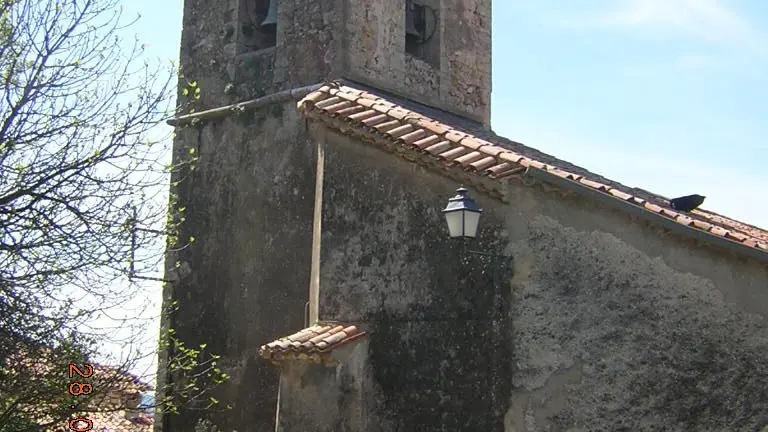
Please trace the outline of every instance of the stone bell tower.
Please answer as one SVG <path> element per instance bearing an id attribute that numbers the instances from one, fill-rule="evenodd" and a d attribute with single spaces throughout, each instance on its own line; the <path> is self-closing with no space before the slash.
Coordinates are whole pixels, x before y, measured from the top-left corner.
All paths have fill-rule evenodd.
<path id="1" fill-rule="evenodd" d="M 170 246 L 166 262 L 168 284 L 163 295 L 167 305 L 174 300 L 178 309 L 162 322 L 188 346 L 206 345 L 206 350 L 222 357 L 218 365 L 232 378 L 217 391 L 216 398 L 233 409 L 219 414 L 184 409 L 178 416 L 163 416 L 157 423 L 162 431 L 192 431 L 203 415 L 221 430 L 266 431 L 274 427 L 278 378 L 277 371 L 257 358 L 260 344 L 303 327 L 308 320 L 307 306 L 310 278 L 316 154 L 305 123 L 296 110 L 296 101 L 325 81 L 344 78 L 488 124 L 490 117 L 490 38 L 491 0 L 315 0 L 185 0 L 177 116 L 171 123 L 176 126 L 173 157 L 179 168 L 172 173 L 172 209 L 181 223 L 179 244 Z M 178 384 L 180 377 L 168 372 L 167 359 L 172 350 L 161 353 L 158 386 Z"/>

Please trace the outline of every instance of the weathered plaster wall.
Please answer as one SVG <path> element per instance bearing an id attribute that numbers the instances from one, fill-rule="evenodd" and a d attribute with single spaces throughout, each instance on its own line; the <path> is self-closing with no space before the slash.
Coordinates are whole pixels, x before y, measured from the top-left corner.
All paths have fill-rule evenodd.
<path id="1" fill-rule="evenodd" d="M 368 430 L 366 406 L 365 402 L 370 388 L 370 373 L 367 361 L 368 357 L 368 343 L 364 338 L 334 351 L 333 356 L 340 362 L 334 366 L 313 363 L 306 360 L 292 360 L 281 363 L 280 388 L 277 427 L 277 432 L 307 431 L 318 432 L 354 432 Z"/>
<path id="2" fill-rule="evenodd" d="M 515 390 L 506 420 L 509 431 L 552 430 L 686 430 L 715 431 L 754 430 L 768 410 L 768 269 L 756 263 L 698 247 L 694 243 L 658 234 L 654 229 L 631 222 L 625 217 L 594 210 L 572 198 L 558 203 L 555 197 L 520 190 L 512 199 L 519 204 L 527 223 L 512 213 L 507 220 L 507 228 L 523 227 L 509 249 L 517 258 L 516 273 L 511 283 L 515 299 L 511 315 L 515 331 L 516 371 L 513 378 Z"/>
<path id="3" fill-rule="evenodd" d="M 372 418 L 370 431 L 420 430 L 427 431 L 501 430 L 511 390 L 511 330 L 507 312 L 511 306 L 511 291 L 500 286 L 495 288 L 480 271 L 489 269 L 482 265 L 462 265 L 458 250 L 447 241 L 440 210 L 455 186 L 440 178 L 426 174 L 419 168 L 367 147 L 330 136 L 326 148 L 320 284 L 319 318 L 347 322 L 363 322 L 369 329 L 372 398 L 368 400 Z M 499 247 L 503 242 L 489 242 L 486 247 Z"/>
<path id="4" fill-rule="evenodd" d="M 464 267 L 444 228 L 440 211 L 458 184 L 401 159 L 328 132 L 326 155 L 319 317 L 369 325 L 373 397 L 368 402 L 373 417 L 390 420 L 367 430 L 502 431 L 752 431 L 768 412 L 768 268 L 658 229 L 574 195 L 562 196 L 548 188 L 513 183 L 508 187 L 509 204 L 504 205 L 473 193 L 484 211 L 480 235 L 471 248 L 487 251 L 503 251 L 514 258 L 513 269 L 496 289 L 479 274 L 484 265 Z"/>
<path id="5" fill-rule="evenodd" d="M 308 295 L 314 189 L 314 158 L 304 125 L 292 101 L 214 123 L 177 130 L 176 158 L 189 154 L 192 148 L 199 158 L 194 170 L 177 173 L 176 178 L 184 177 L 178 188 L 180 199 L 178 206 L 186 208 L 181 241 L 194 237 L 195 242 L 168 257 L 169 267 L 177 260 L 189 268 L 189 274 L 176 284 L 169 284 L 166 294 L 174 297 L 180 304 L 170 324 L 188 347 L 205 343 L 209 352 L 223 356 L 218 365 L 233 378 L 215 396 L 225 404 L 233 404 L 233 410 L 213 416 L 213 423 L 227 430 L 270 430 L 274 428 L 278 375 L 276 368 L 259 360 L 257 352 L 260 345 L 304 326 L 304 308 Z M 166 417 L 166 431 L 191 431 L 201 413 L 197 411 Z"/>

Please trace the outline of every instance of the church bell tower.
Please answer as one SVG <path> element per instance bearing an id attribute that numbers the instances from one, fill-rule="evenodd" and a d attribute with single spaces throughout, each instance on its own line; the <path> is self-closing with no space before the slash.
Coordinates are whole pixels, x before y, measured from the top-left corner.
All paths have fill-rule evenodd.
<path id="1" fill-rule="evenodd" d="M 206 345 L 206 351 L 221 356 L 218 366 L 231 377 L 214 395 L 232 410 L 219 413 L 183 409 L 179 415 L 163 416 L 158 426 L 164 431 L 193 431 L 203 416 L 221 430 L 274 430 L 278 372 L 257 358 L 259 345 L 307 325 L 312 241 L 316 156 L 306 125 L 296 109 L 296 101 L 324 82 L 343 78 L 488 125 L 490 117 L 491 66 L 490 51 L 491 0 L 185 0 L 180 59 L 180 75 L 173 158 L 178 167 L 171 176 L 171 210 L 180 224 L 180 244 L 168 247 L 164 298 L 167 306 L 176 301 L 176 310 L 162 321 L 188 346 Z M 161 353 L 158 386 L 179 384 L 184 378 L 169 370 L 168 352 Z"/>

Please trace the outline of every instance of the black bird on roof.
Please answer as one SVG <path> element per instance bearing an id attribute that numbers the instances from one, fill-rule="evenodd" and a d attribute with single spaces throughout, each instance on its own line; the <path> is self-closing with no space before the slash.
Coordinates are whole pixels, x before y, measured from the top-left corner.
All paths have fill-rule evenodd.
<path id="1" fill-rule="evenodd" d="M 690 195 L 672 199 L 670 202 L 673 209 L 680 211 L 689 212 L 695 209 L 701 205 L 704 201 L 706 197 L 696 194 L 692 194 L 694 195 Z"/>

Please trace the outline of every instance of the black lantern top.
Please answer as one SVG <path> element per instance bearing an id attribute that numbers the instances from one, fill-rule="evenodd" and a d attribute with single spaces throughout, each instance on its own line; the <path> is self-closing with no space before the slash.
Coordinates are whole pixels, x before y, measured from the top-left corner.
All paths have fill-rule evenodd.
<path id="1" fill-rule="evenodd" d="M 457 195 L 449 199 L 447 206 L 443 210 L 451 237 L 464 237 L 473 238 L 476 236 L 480 213 L 482 212 L 473 199 L 468 196 L 468 189 L 461 187 L 457 189 Z"/>

